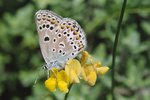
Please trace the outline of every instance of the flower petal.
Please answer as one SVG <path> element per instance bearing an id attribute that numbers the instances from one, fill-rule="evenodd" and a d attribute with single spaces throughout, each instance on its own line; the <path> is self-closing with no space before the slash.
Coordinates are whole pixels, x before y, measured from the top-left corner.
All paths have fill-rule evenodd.
<path id="1" fill-rule="evenodd" d="M 104 75 L 109 69 L 109 67 L 105 66 L 103 67 L 97 68 L 96 71 L 97 69 L 97 74 L 102 75 Z"/>
<path id="2" fill-rule="evenodd" d="M 58 71 L 58 69 L 54 67 L 50 70 L 50 77 L 53 78 L 51 77 L 56 78 Z"/>
<path id="3" fill-rule="evenodd" d="M 92 64 L 86 64 L 84 68 L 84 70 L 87 76 L 88 75 L 89 75 L 90 72 L 95 70 L 94 69 L 94 68 Z"/>
<path id="4" fill-rule="evenodd" d="M 52 92 L 54 92 L 56 89 L 56 78 L 50 78 L 46 80 L 45 83 L 45 87 L 47 88 Z"/>
<path id="5" fill-rule="evenodd" d="M 89 55 L 87 51 L 83 51 L 82 53 L 81 62 L 82 67 L 86 62 L 89 56 Z"/>
<path id="6" fill-rule="evenodd" d="M 65 70 L 61 70 L 59 73 L 58 71 L 57 78 L 58 81 L 63 81 L 69 84 L 69 78 L 66 73 Z"/>
<path id="7" fill-rule="evenodd" d="M 74 70 L 70 68 L 67 66 L 66 65 L 65 72 L 66 72 L 69 79 L 69 84 L 74 83 L 79 83 L 80 82 L 78 76 L 74 71 Z"/>
<path id="8" fill-rule="evenodd" d="M 74 71 L 74 70 L 71 69 L 70 72 L 71 73 L 70 76 L 70 84 L 73 83 L 79 83 L 80 82 L 78 76 Z"/>
<path id="9" fill-rule="evenodd" d="M 96 72 L 94 71 L 92 71 L 92 73 L 91 71 L 87 77 L 87 80 L 88 84 L 92 86 L 96 84 L 95 83 L 97 78 Z"/>
<path id="10" fill-rule="evenodd" d="M 96 72 L 93 67 L 92 64 L 86 64 L 85 67 L 82 68 L 82 73 L 81 74 L 83 78 L 87 83 L 88 81 L 88 84 L 92 86 L 96 84 L 95 83 L 97 78 Z"/>
<path id="11" fill-rule="evenodd" d="M 81 65 L 79 61 L 75 59 L 70 60 L 68 61 L 66 66 L 69 68 L 71 68 L 78 76 L 80 74 L 81 70 Z"/>
<path id="12" fill-rule="evenodd" d="M 94 68 L 98 68 L 101 67 L 101 62 L 95 62 L 94 64 Z"/>
<path id="13" fill-rule="evenodd" d="M 80 82 L 78 76 L 81 72 L 81 65 L 78 60 L 74 59 L 70 60 L 69 60 L 66 65 L 65 67 L 65 71 L 69 79 L 69 84 L 74 83 L 79 83 Z"/>
<path id="14" fill-rule="evenodd" d="M 66 93 L 70 90 L 68 90 L 68 86 L 66 82 L 64 81 L 58 81 L 58 87 L 62 92 Z"/>
<path id="15" fill-rule="evenodd" d="M 87 81 L 87 77 L 85 72 L 83 67 L 81 70 L 81 76 L 83 79 L 83 80 Z"/>

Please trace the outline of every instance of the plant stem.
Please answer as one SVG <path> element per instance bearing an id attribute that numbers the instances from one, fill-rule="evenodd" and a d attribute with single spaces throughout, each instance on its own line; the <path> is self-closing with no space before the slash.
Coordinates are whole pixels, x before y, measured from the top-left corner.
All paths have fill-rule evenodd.
<path id="1" fill-rule="evenodd" d="M 127 0 L 124 0 L 121 11 L 118 23 L 117 27 L 116 36 L 115 34 L 115 39 L 113 47 L 113 51 L 112 62 L 112 89 L 111 87 L 112 100 L 115 100 L 115 95 L 114 91 L 115 85 L 115 65 L 116 53 L 118 41 L 119 37 L 120 31 L 121 26 L 123 17 L 124 16 L 124 12 L 126 7 L 126 4 Z"/>
<path id="2" fill-rule="evenodd" d="M 72 83 L 69 87 L 69 89 L 68 93 L 65 94 L 65 96 L 64 100 L 67 100 L 68 96 L 68 95 L 73 84 Z"/>

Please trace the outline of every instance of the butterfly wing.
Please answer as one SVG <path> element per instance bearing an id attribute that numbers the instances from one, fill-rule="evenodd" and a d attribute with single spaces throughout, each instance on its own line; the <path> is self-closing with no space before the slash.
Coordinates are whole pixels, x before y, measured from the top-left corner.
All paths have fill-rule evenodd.
<path id="1" fill-rule="evenodd" d="M 46 10 L 39 10 L 36 14 L 36 22 L 37 28 L 39 39 L 40 46 L 43 57 L 46 63 L 49 65 L 49 64 L 52 60 L 54 56 L 52 52 L 51 53 L 51 48 L 54 46 L 52 45 L 53 43 L 52 41 L 55 36 L 54 31 L 59 25 L 60 22 L 62 18 L 60 18 L 62 17 L 58 15 L 53 12 Z"/>
<path id="2" fill-rule="evenodd" d="M 64 66 L 64 65 L 67 61 L 68 60 L 73 58 L 77 56 L 78 53 L 85 49 L 86 45 L 86 40 L 84 32 L 80 26 L 75 20 L 68 18 L 63 18 L 60 16 L 51 11 L 45 10 L 41 10 L 36 13 L 36 22 L 38 30 L 40 45 L 43 57 L 44 57 L 45 61 L 48 65 L 52 62 L 57 61 L 60 66 Z"/>
<path id="3" fill-rule="evenodd" d="M 84 31 L 82 29 L 78 23 L 74 20 L 69 18 L 63 18 L 60 25 L 60 34 L 62 34 L 62 38 L 58 40 L 58 43 L 60 44 L 57 44 L 56 47 L 57 49 L 57 45 L 60 47 L 62 46 L 60 45 L 64 45 L 65 46 L 61 48 L 62 53 L 61 54 L 60 56 L 59 54 L 58 61 L 59 63 L 64 64 L 65 64 L 66 61 L 73 58 L 77 56 L 78 54 L 79 53 L 86 48 L 86 44 L 87 44 Z"/>

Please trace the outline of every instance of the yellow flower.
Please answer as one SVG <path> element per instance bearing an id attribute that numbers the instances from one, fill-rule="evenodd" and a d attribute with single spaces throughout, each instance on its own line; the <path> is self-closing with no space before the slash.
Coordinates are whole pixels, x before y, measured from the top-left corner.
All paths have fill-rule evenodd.
<path id="1" fill-rule="evenodd" d="M 84 51 L 83 50 L 82 55 L 80 60 L 72 59 L 68 61 L 67 62 L 65 66 L 64 65 L 64 70 L 57 71 L 59 70 L 57 68 L 53 68 L 49 71 L 51 72 L 49 78 L 45 81 L 45 85 L 51 92 L 55 92 L 57 88 L 61 91 L 65 93 L 67 93 L 69 91 L 68 87 L 69 87 L 74 83 L 80 83 L 80 79 L 82 79 L 84 80 L 91 86 L 95 85 L 97 79 L 97 75 L 103 75 L 110 69 L 106 66 L 101 67 L 101 62 L 94 62 L 93 58 L 87 53 L 89 52 Z"/>
<path id="2" fill-rule="evenodd" d="M 57 80 L 60 81 L 62 80 L 66 82 L 67 83 L 69 83 L 69 78 L 64 70 L 62 70 L 58 72 L 57 76 Z"/>
<path id="3" fill-rule="evenodd" d="M 82 54 L 81 61 L 81 65 L 84 65 L 86 62 L 89 56 L 88 52 L 87 51 L 83 51 Z"/>
<path id="4" fill-rule="evenodd" d="M 90 55 L 89 56 L 88 52 L 84 51 L 83 50 L 81 59 L 82 69 L 82 73 L 81 74 L 83 78 L 88 84 L 92 86 L 95 85 L 96 80 L 97 78 L 97 74 L 100 75 L 104 75 L 109 69 L 109 68 L 105 66 L 106 67 L 101 67 L 101 62 L 94 62 L 94 61 Z M 88 58 L 90 62 L 87 64 L 88 60 Z"/>
<path id="5" fill-rule="evenodd" d="M 96 72 L 95 71 L 91 71 L 87 77 L 88 84 L 92 86 L 96 84 L 95 83 L 97 78 Z"/>
<path id="6" fill-rule="evenodd" d="M 109 69 L 109 67 L 105 66 L 101 67 L 96 69 L 98 75 L 104 75 Z"/>
<path id="7" fill-rule="evenodd" d="M 60 70 L 62 71 L 58 72 L 57 76 L 57 80 L 58 84 L 57 84 L 59 89 L 63 92 L 66 93 L 68 92 L 68 84 L 69 86 L 68 82 L 69 84 L 69 79 L 65 71 L 64 70 Z"/>
<path id="8" fill-rule="evenodd" d="M 71 59 L 73 60 L 69 60 L 66 65 L 65 67 L 65 71 L 67 74 L 69 78 L 69 84 L 75 83 L 79 83 L 80 82 L 78 77 L 81 72 L 81 65 L 79 61 L 75 59 Z"/>
<path id="9" fill-rule="evenodd" d="M 65 68 L 65 70 L 62 70 L 58 71 L 58 69 L 54 68 L 51 70 L 50 77 L 49 79 L 45 81 L 45 86 L 52 92 L 54 92 L 56 89 L 57 88 L 63 92 L 66 93 L 68 92 L 68 88 L 70 84 L 71 85 L 73 83 L 78 83 L 80 82 L 78 76 L 79 78 L 79 76 L 81 72 L 81 65 L 79 61 L 75 59 L 71 59 L 73 60 L 69 60 L 66 65 Z"/>
<path id="10" fill-rule="evenodd" d="M 45 81 L 45 83 L 46 88 L 48 88 L 51 92 L 55 92 L 56 88 L 60 88 L 58 89 L 65 93 L 69 92 L 68 91 L 68 86 L 69 80 L 67 79 L 69 79 L 67 75 L 64 70 L 59 71 L 55 68 L 51 69 L 50 77 Z"/>
<path id="11" fill-rule="evenodd" d="M 51 92 L 55 92 L 57 84 L 56 83 L 56 78 L 50 78 L 46 80 L 45 83 L 45 87 L 49 89 Z"/>
<path id="12" fill-rule="evenodd" d="M 62 92 L 67 93 L 68 91 L 68 84 L 64 81 L 60 81 L 62 80 L 58 81 L 58 87 Z"/>
<path id="13" fill-rule="evenodd" d="M 82 73 L 81 74 L 83 78 L 88 84 L 92 86 L 96 84 L 95 83 L 97 78 L 97 76 L 95 71 L 90 65 L 82 68 Z"/>

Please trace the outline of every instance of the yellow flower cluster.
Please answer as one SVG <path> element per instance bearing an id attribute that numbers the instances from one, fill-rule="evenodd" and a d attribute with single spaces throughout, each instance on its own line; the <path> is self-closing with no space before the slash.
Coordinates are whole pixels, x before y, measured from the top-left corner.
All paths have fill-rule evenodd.
<path id="1" fill-rule="evenodd" d="M 82 56 L 80 60 L 73 59 L 68 61 L 65 66 L 64 68 L 66 69 L 62 70 L 59 71 L 55 68 L 52 69 L 50 75 L 50 76 L 45 82 L 45 86 L 52 92 L 54 92 L 57 88 L 61 91 L 65 93 L 67 93 L 69 91 L 68 88 L 71 84 L 76 83 L 80 83 L 80 79 L 81 79 L 85 80 L 88 84 L 92 86 L 95 85 L 96 79 L 97 79 L 97 75 L 103 75 L 110 69 L 106 66 L 101 66 L 101 63 L 99 62 L 94 62 L 92 58 L 88 53 L 89 52 L 83 51 L 82 54 Z"/>

